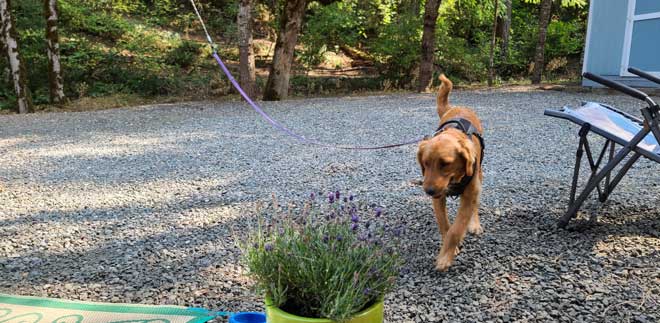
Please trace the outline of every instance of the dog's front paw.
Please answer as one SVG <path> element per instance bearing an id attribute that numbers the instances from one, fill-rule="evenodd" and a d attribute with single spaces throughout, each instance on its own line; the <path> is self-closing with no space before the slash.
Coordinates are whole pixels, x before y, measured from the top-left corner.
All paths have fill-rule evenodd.
<path id="1" fill-rule="evenodd" d="M 436 270 L 439 271 L 443 272 L 448 270 L 448 269 L 451 265 L 453 261 L 453 257 L 443 256 L 439 256 L 436 261 Z"/>
<path id="2" fill-rule="evenodd" d="M 470 223 L 470 224 L 468 227 L 468 232 L 475 235 L 479 235 L 483 234 L 484 230 L 482 228 L 480 224 L 474 224 Z"/>

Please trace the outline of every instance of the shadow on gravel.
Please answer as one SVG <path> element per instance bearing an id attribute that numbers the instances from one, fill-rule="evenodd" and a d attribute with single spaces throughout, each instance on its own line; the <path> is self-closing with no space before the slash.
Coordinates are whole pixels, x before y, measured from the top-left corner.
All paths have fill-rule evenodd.
<path id="1" fill-rule="evenodd" d="M 68 284 L 94 284 L 104 286 L 108 289 L 119 286 L 132 291 L 156 289 L 166 292 L 176 286 L 202 286 L 204 281 L 199 278 L 205 276 L 202 272 L 238 263 L 239 252 L 235 245 L 233 230 L 242 231 L 247 220 L 255 216 L 248 213 L 240 215 L 232 219 L 211 221 L 198 224 L 192 218 L 188 226 L 179 223 L 163 228 L 161 233 L 141 237 L 127 236 L 121 231 L 132 229 L 121 220 L 123 215 L 117 216 L 113 209 L 97 210 L 89 209 L 81 213 L 89 212 L 95 216 L 104 215 L 115 221 L 106 221 L 96 228 L 99 235 L 106 235 L 105 239 L 101 240 L 100 245 L 83 251 L 50 252 L 47 247 L 35 246 L 32 251 L 13 258 L 0 259 L 0 282 L 14 282 L 11 284 L 44 285 L 55 283 Z M 176 203 L 188 204 L 169 216 L 185 218 L 190 211 L 211 212 L 221 206 L 227 205 L 229 201 L 200 202 L 183 200 Z M 162 221 L 166 209 L 143 213 L 146 218 L 155 217 Z M 70 236 L 73 245 L 89 237 L 82 236 Z M 68 215 L 61 214 L 64 219 L 80 215 L 80 210 Z M 127 298 L 126 301 L 141 301 L 141 299 L 133 299 Z M 220 277 L 222 282 L 231 278 Z"/>

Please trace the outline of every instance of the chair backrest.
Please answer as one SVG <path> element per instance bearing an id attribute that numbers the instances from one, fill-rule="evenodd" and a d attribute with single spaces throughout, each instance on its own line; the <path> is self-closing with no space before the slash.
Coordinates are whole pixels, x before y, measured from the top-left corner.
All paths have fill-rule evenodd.
<path id="1" fill-rule="evenodd" d="M 626 94 L 630 96 L 646 102 L 648 106 L 642 109 L 642 114 L 644 117 L 646 123 L 658 142 L 660 142 L 660 108 L 657 103 L 653 100 L 645 93 L 640 90 L 638 90 L 616 81 L 607 79 L 589 72 L 585 72 L 582 77 L 584 77 L 598 83 Z M 650 74 L 634 68 L 627 69 L 632 73 L 633 73 L 657 83 L 660 84 L 660 79 Z"/>
<path id="2" fill-rule="evenodd" d="M 638 69 L 634 67 L 629 67 L 628 70 L 631 73 L 637 75 L 650 81 L 655 83 L 660 84 L 660 78 L 653 75 L 644 71 Z"/>

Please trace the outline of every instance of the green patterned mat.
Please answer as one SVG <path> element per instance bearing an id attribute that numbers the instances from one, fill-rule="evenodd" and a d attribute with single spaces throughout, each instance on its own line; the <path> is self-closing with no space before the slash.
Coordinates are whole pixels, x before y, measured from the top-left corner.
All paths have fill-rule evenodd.
<path id="1" fill-rule="evenodd" d="M 213 319 L 206 310 L 172 306 L 159 306 L 99 303 L 61 300 L 35 297 L 16 296 L 0 294 L 0 323 L 202 323 Z"/>

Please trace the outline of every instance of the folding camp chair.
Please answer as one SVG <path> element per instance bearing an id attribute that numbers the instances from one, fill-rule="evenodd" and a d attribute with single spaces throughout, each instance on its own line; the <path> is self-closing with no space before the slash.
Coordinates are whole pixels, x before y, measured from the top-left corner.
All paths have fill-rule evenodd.
<path id="1" fill-rule="evenodd" d="M 643 92 L 620 83 L 606 79 L 590 73 L 584 73 L 583 77 L 624 93 L 646 102 L 648 106 L 641 109 L 643 120 L 635 117 L 605 104 L 593 102 L 583 102 L 581 106 L 576 108 L 564 107 L 559 110 L 546 109 L 544 114 L 550 116 L 569 120 L 581 126 L 579 133 L 579 142 L 573 176 L 568 209 L 558 222 L 559 228 L 564 228 L 575 215 L 580 207 L 589 195 L 596 189 L 601 202 L 605 202 L 622 178 L 641 155 L 660 164 L 660 108 L 648 95 Z M 585 151 L 591 173 L 580 194 L 576 197 L 581 161 Z M 591 132 L 600 135 L 606 140 L 597 158 L 594 160 L 587 136 Z M 620 168 L 612 178 L 613 169 L 621 164 Z M 635 72 L 645 73 L 645 78 L 653 76 L 635 69 Z M 600 167 L 608 151 L 608 160 Z M 615 151 L 615 145 L 620 145 L 619 150 Z M 660 82 L 659 78 L 649 80 Z M 622 163 L 627 156 L 630 157 Z"/>

